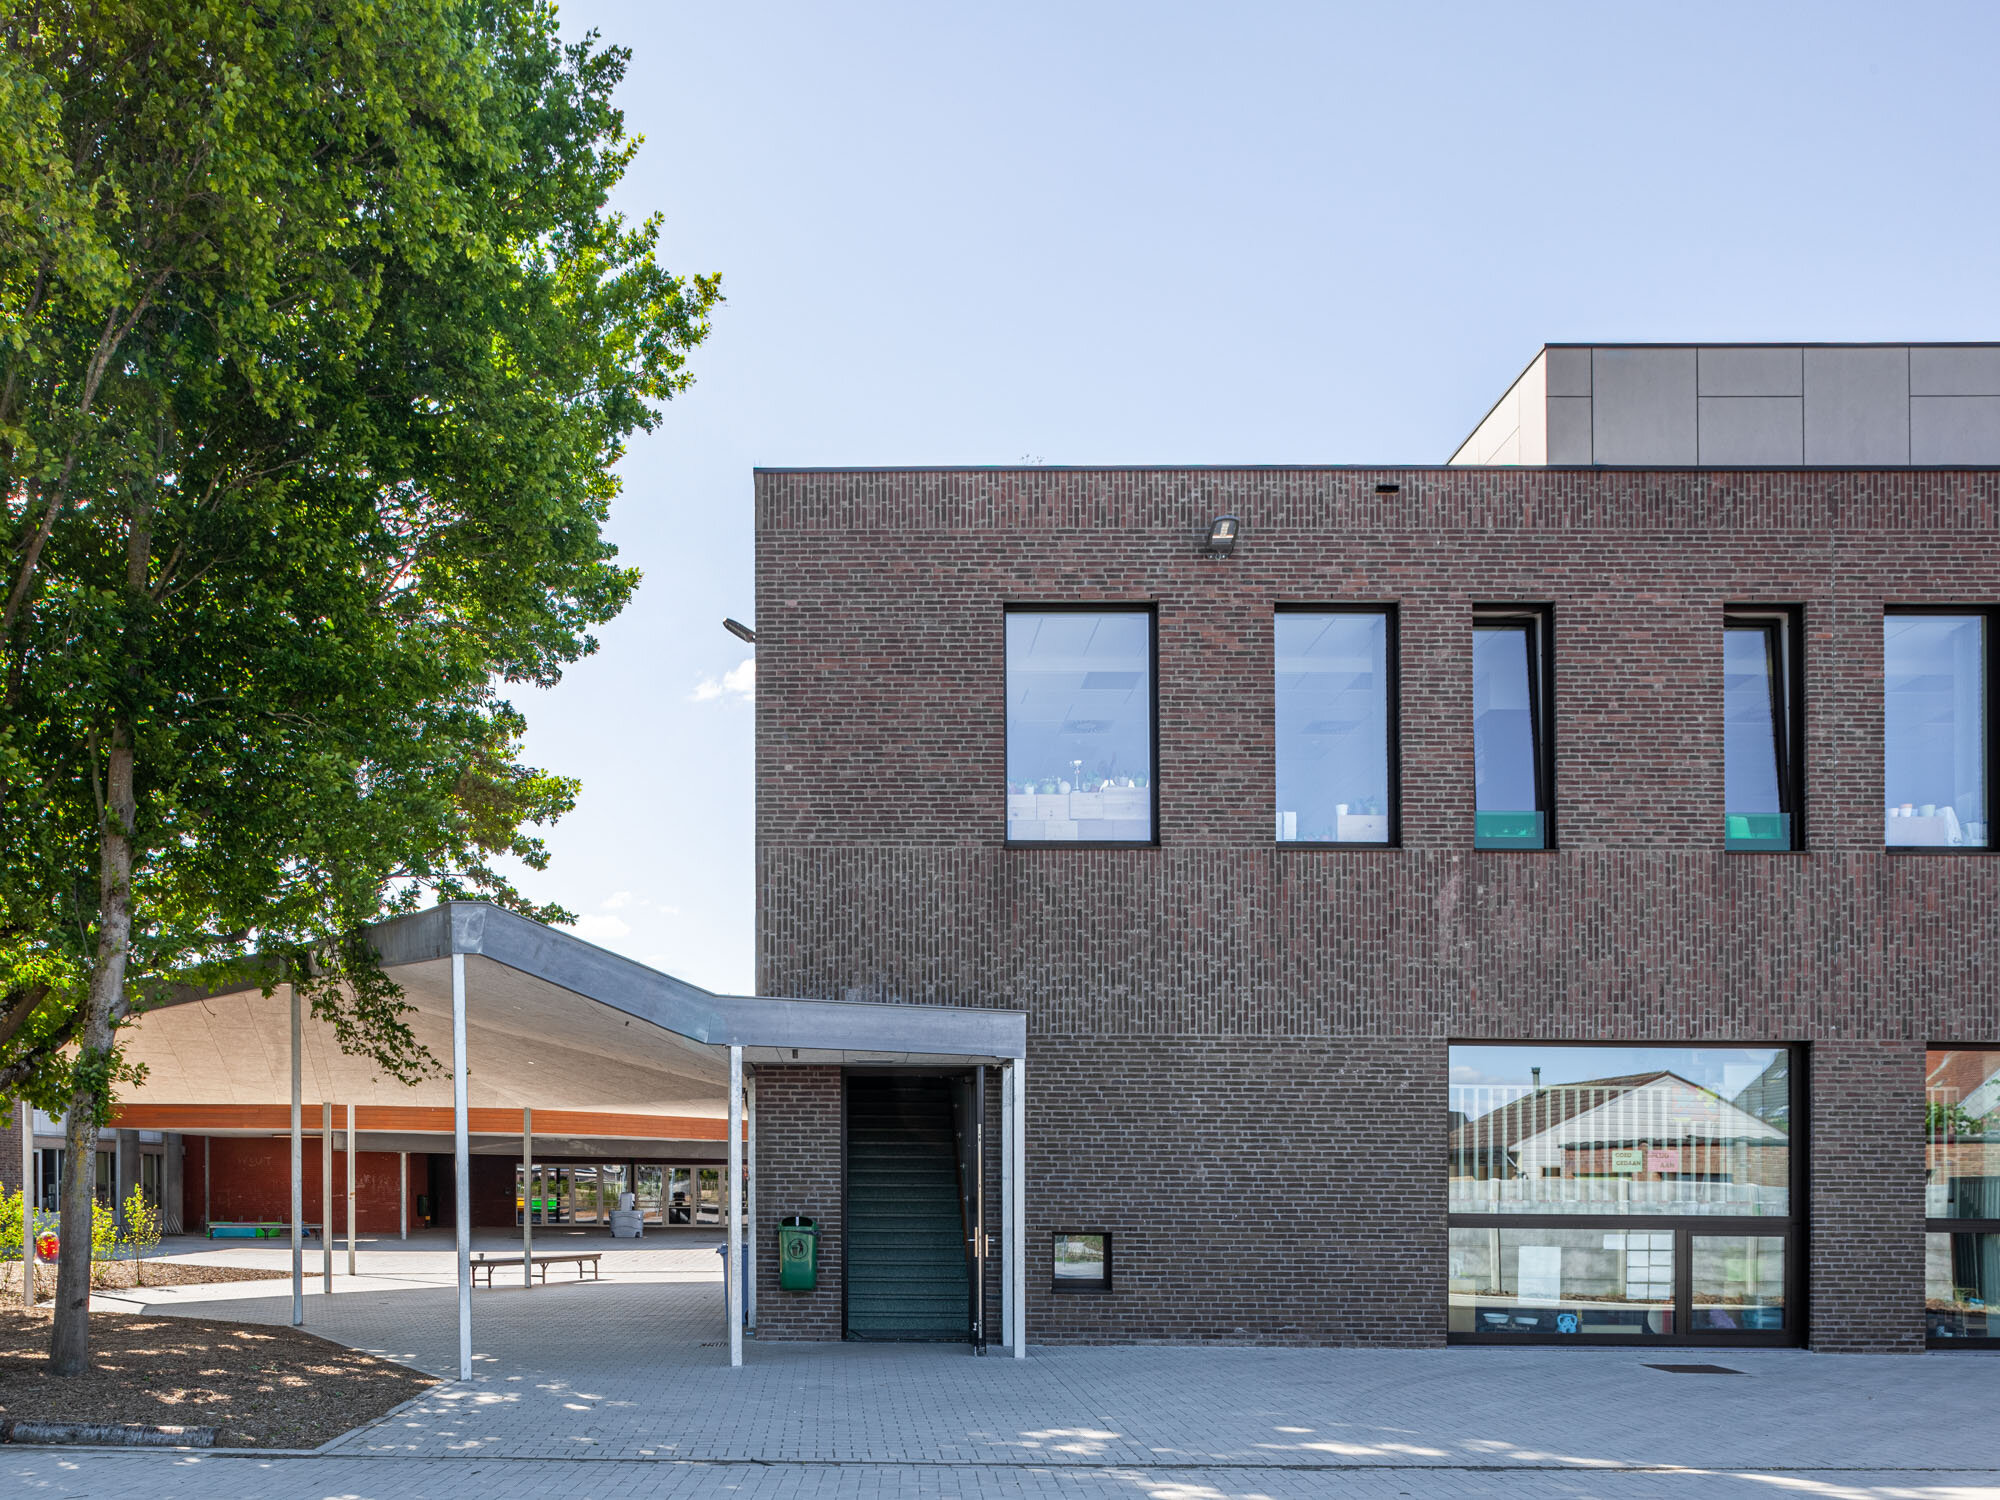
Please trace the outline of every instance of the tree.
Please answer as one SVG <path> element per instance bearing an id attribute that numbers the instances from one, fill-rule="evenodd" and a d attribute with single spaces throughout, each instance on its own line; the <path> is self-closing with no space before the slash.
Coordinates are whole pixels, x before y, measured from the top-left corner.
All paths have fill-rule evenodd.
<path id="1" fill-rule="evenodd" d="M 529 0 L 0 0 L 0 523 L 6 543 L 0 626 L 0 1088 L 69 1114 L 52 1368 L 85 1369 L 93 1143 L 125 1078 L 117 1030 L 174 985 L 241 977 L 298 985 L 346 1046 L 406 1082 L 435 1070 L 362 935 L 366 924 L 427 899 L 480 895 L 532 912 L 496 861 L 545 858 L 531 827 L 568 810 L 575 783 L 518 763 L 524 720 L 503 689 L 554 683 L 637 584 L 601 534 L 624 440 L 681 387 L 720 290 L 714 276 L 674 277 L 656 263 L 657 217 L 631 224 L 606 206 L 637 145 L 610 102 L 628 54 L 558 37 L 552 8 Z"/>

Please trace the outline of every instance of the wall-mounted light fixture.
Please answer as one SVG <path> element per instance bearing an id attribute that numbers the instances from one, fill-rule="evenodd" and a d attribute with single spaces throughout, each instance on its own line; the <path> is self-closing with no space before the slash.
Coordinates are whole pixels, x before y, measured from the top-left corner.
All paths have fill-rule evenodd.
<path id="1" fill-rule="evenodd" d="M 1236 515 L 1223 515 L 1215 518 L 1209 528 L 1205 544 L 1207 552 L 1216 556 L 1227 556 L 1232 552 L 1238 537 L 1240 522 Z"/>
<path id="2" fill-rule="evenodd" d="M 757 635 L 754 629 L 732 618 L 725 618 L 722 625 L 729 633 L 749 644 L 756 644 Z"/>

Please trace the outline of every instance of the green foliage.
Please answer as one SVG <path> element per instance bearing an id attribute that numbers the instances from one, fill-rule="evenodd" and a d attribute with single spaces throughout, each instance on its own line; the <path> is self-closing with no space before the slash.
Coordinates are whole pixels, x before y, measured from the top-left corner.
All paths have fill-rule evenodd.
<path id="1" fill-rule="evenodd" d="M 366 924 L 433 898 L 486 897 L 540 916 L 502 874 L 502 860 L 546 861 L 534 829 L 573 805 L 575 783 L 518 762 L 525 722 L 505 688 L 554 683 L 638 583 L 602 535 L 625 438 L 681 388 L 720 291 L 714 277 L 674 277 L 655 260 L 659 220 L 626 221 L 607 202 L 637 147 L 610 100 L 628 58 L 591 38 L 563 45 L 551 7 L 531 0 L 261 0 L 0 0 L 0 768 L 0 1091 L 103 1116 L 121 1077 L 114 1025 L 177 983 L 296 979 L 346 1047 L 405 1081 L 435 1070 L 359 933 Z M 101 980 L 111 1032 L 87 1034 L 84 997 Z"/>
<path id="2" fill-rule="evenodd" d="M 0 1254 L 10 1254 L 17 1257 L 22 1253 L 22 1225 L 24 1196 L 22 1192 L 0 1192 Z"/>
<path id="3" fill-rule="evenodd" d="M 1936 1143 L 1970 1137 L 1979 1138 L 1996 1116 L 1976 1117 L 1970 1114 L 1961 1103 L 1932 1100 L 1926 1104 L 1926 1135 L 1931 1142 Z"/>
<path id="4" fill-rule="evenodd" d="M 116 1216 L 112 1208 L 101 1202 L 93 1201 L 90 1240 L 90 1257 L 93 1262 L 108 1261 L 115 1258 L 119 1242 L 119 1237 Z"/>
<path id="5" fill-rule="evenodd" d="M 658 218 L 629 223 L 607 205 L 637 146 L 610 101 L 628 57 L 590 37 L 565 46 L 544 0 L 0 0 L 0 1091 L 101 1123 L 122 1078 L 117 1027 L 180 984 L 297 982 L 345 1047 L 406 1082 L 437 1071 L 360 932 L 428 897 L 484 896 L 542 917 L 501 873 L 503 860 L 545 861 L 534 827 L 569 809 L 575 784 L 518 762 L 524 722 L 503 688 L 554 683 L 637 586 L 602 534 L 625 440 L 689 380 L 684 364 L 720 295 L 715 277 L 674 277 L 657 263 Z M 86 1368 L 79 1259 L 65 1255 L 51 1361 L 60 1375 Z"/>

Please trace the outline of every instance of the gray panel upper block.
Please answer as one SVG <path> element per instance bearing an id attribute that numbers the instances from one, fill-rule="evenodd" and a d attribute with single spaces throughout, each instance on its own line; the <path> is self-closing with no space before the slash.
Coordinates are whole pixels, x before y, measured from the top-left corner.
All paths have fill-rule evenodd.
<path id="1" fill-rule="evenodd" d="M 1696 426 L 1696 350 L 1692 348 L 1601 348 L 1593 351 L 1593 462 L 1603 465 L 1691 465 L 1698 462 Z"/>
<path id="2" fill-rule="evenodd" d="M 1547 401 L 1547 444 L 1546 463 L 1553 465 L 1589 465 L 1592 461 L 1591 434 L 1591 400 L 1587 397 L 1551 397 Z"/>
<path id="3" fill-rule="evenodd" d="M 2000 346 L 1984 345 L 1965 347 L 1912 346 L 1910 353 L 1911 396 L 2000 396 Z"/>
<path id="4" fill-rule="evenodd" d="M 1937 464 L 2000 465 L 2000 396 L 1914 396 L 1910 403 L 1912 464 Z"/>
<path id="5" fill-rule="evenodd" d="M 1906 347 L 1856 348 L 1806 348 L 1804 358 L 1805 384 L 1805 462 L 1810 465 L 1861 466 L 1900 465 L 1910 463 L 1909 400 L 1910 350 Z"/>
<path id="6" fill-rule="evenodd" d="M 1701 396 L 1798 396 L 1802 394 L 1802 348 L 1795 346 L 1702 348 L 1698 353 L 1698 389 Z"/>
<path id="7" fill-rule="evenodd" d="M 1702 397 L 1699 403 L 1699 463 L 1706 465 L 1745 466 L 1797 466 L 1803 461 L 1803 401 L 1793 397 Z"/>
<path id="8" fill-rule="evenodd" d="M 1592 393 L 1591 368 L 1592 351 L 1588 348 L 1552 348 L 1545 349 L 1546 394 L 1550 397 L 1589 397 Z"/>

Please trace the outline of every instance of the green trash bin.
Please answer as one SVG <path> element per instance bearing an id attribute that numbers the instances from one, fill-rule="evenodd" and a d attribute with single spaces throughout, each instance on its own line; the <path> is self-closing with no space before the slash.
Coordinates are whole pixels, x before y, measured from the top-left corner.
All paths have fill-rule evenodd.
<path id="1" fill-rule="evenodd" d="M 809 1291 L 816 1288 L 816 1279 L 819 1231 L 814 1218 L 792 1216 L 780 1220 L 778 1230 L 778 1280 L 780 1289 L 790 1291 Z"/>

